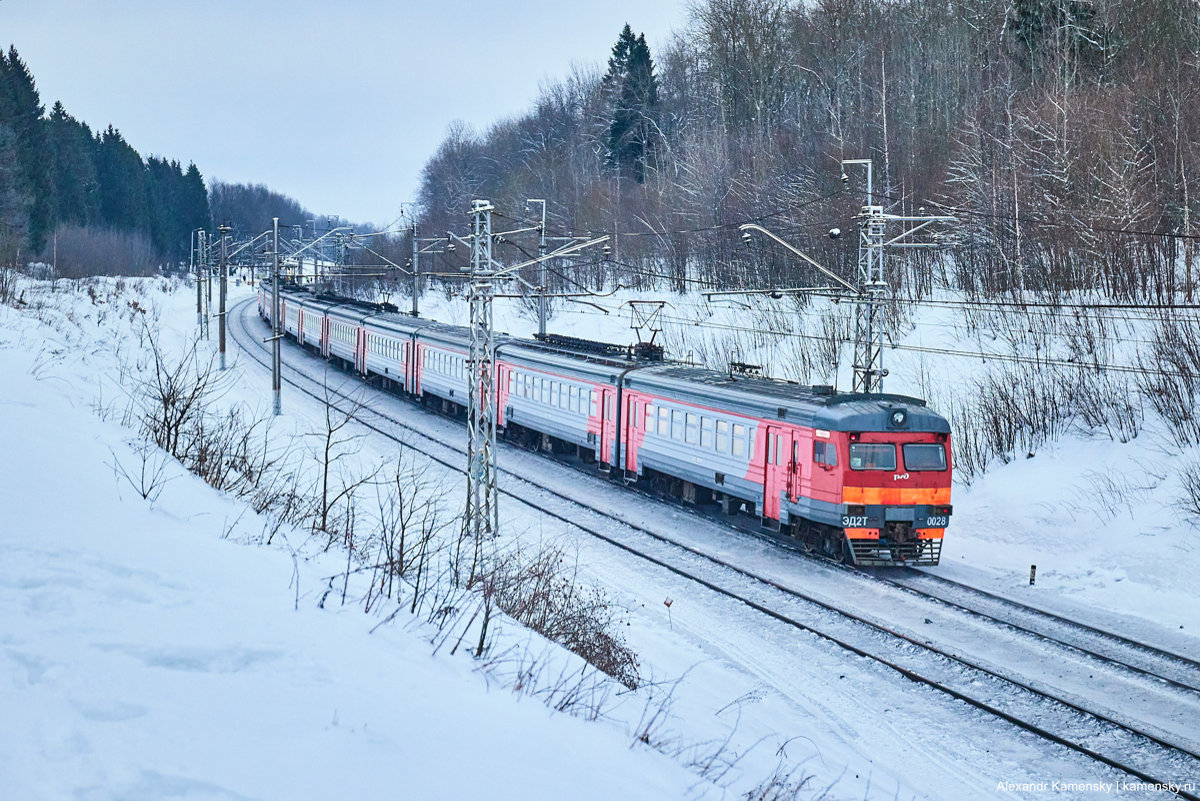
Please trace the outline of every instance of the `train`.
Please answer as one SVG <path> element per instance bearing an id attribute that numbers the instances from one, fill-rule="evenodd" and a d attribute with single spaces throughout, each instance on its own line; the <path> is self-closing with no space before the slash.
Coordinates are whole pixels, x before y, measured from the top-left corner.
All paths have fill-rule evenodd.
<path id="1" fill-rule="evenodd" d="M 576 457 L 614 479 L 645 486 L 688 504 L 719 506 L 722 513 L 747 517 L 766 530 L 826 556 L 860 566 L 937 566 L 951 514 L 952 453 L 950 425 L 920 399 L 901 395 L 836 392 L 831 386 L 806 386 L 751 374 L 726 373 L 666 359 L 660 345 L 621 346 L 556 335 L 525 339 L 497 333 L 493 371 L 497 436 L 535 449 Z M 399 313 L 393 306 L 313 293 L 296 285 L 281 288 L 280 311 L 285 337 L 379 385 L 447 413 L 464 413 L 468 397 L 469 331 L 465 328 Z M 259 315 L 270 324 L 272 305 L 270 288 L 259 285 Z"/>

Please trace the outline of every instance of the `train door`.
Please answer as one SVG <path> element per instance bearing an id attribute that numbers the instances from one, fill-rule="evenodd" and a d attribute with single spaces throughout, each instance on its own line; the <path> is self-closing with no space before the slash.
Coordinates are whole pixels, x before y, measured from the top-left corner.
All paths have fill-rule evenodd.
<path id="1" fill-rule="evenodd" d="M 636 423 L 644 413 L 641 409 L 643 405 L 633 393 L 626 392 L 624 396 L 624 407 L 621 419 L 622 429 L 622 463 L 626 471 L 637 473 L 637 453 L 640 442 Z"/>
<path id="2" fill-rule="evenodd" d="M 495 370 L 496 382 L 494 396 L 496 404 L 496 424 L 498 428 L 504 428 L 507 424 L 507 418 L 508 404 L 512 379 L 512 367 L 506 364 L 497 363 Z"/>
<path id="3" fill-rule="evenodd" d="M 791 465 L 794 452 L 792 435 L 790 431 L 774 425 L 767 425 L 765 462 L 764 467 L 764 492 L 762 514 L 764 518 L 775 520 L 780 519 L 781 493 L 787 491 L 791 494 L 792 488 L 788 486 Z"/>
<path id="4" fill-rule="evenodd" d="M 616 424 L 615 419 L 615 389 L 608 387 L 599 388 L 600 397 L 601 431 L 601 462 L 606 465 L 612 465 L 614 461 L 614 456 L 612 447 L 615 437 Z"/>
<path id="5" fill-rule="evenodd" d="M 791 446 L 789 461 L 787 465 L 787 490 L 789 501 L 796 502 L 802 496 L 810 495 L 810 486 L 812 478 L 812 442 L 811 435 L 803 431 L 792 431 Z"/>
<path id="6" fill-rule="evenodd" d="M 330 343 L 332 324 L 330 317 L 326 313 L 322 318 L 320 352 L 323 358 L 328 358 L 330 353 Z"/>
<path id="7" fill-rule="evenodd" d="M 364 376 L 366 373 L 366 365 L 367 335 L 365 329 L 361 327 L 355 327 L 356 336 L 355 365 L 358 372 Z"/>

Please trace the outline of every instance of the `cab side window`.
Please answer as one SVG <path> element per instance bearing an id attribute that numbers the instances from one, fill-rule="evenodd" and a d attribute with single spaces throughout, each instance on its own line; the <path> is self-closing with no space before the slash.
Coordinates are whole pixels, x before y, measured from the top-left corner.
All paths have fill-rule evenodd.
<path id="1" fill-rule="evenodd" d="M 814 443 L 814 454 L 813 459 L 814 463 L 832 467 L 837 465 L 837 455 L 835 445 L 829 442 L 818 441 Z"/>

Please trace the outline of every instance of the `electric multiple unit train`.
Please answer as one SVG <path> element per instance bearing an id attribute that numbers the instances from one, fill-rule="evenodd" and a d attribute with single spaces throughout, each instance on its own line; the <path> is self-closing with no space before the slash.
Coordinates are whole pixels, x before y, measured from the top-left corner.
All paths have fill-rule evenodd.
<path id="1" fill-rule="evenodd" d="M 832 388 L 724 373 L 663 360 L 661 348 L 611 346 L 563 336 L 525 340 L 498 334 L 493 374 L 497 429 L 500 436 L 555 453 L 573 453 L 613 477 L 648 484 L 687 503 L 716 503 L 727 513 L 759 517 L 761 525 L 828 555 L 860 565 L 937 565 L 951 511 L 950 425 L 918 399 L 899 395 L 835 393 Z M 468 401 L 468 329 L 398 314 L 391 306 L 314 295 L 294 286 L 280 291 L 285 334 L 307 348 L 389 388 L 449 412 L 460 411 Z M 270 319 L 270 292 L 259 288 L 259 315 Z"/>

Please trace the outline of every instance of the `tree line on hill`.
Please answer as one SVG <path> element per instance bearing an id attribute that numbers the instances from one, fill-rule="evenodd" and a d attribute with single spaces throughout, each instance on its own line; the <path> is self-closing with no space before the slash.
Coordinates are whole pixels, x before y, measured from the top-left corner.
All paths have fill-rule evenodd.
<path id="1" fill-rule="evenodd" d="M 187 261 L 191 229 L 211 225 L 206 185 L 196 165 L 154 156 L 144 159 L 111 124 L 99 134 L 73 116 L 57 101 L 47 116 L 31 72 L 12 46 L 6 54 L 0 53 L 0 260 L 6 262 L 39 260 L 61 262 L 69 271 L 111 259 L 122 272 L 143 272 L 157 264 Z"/>
<path id="2" fill-rule="evenodd" d="M 201 228 L 211 231 L 221 222 L 241 232 L 259 232 L 268 227 L 273 216 L 298 223 L 315 218 L 297 202 L 263 186 L 212 181 L 211 192 L 196 165 L 154 156 L 143 158 L 111 124 L 98 133 L 69 114 L 60 101 L 46 114 L 33 75 L 12 46 L 7 53 L 0 51 L 0 266 L 39 261 L 55 264 L 59 275 L 142 274 L 189 263 L 192 232 Z"/>
<path id="3" fill-rule="evenodd" d="M 591 257 L 588 276 L 597 283 L 688 285 L 696 280 L 743 286 L 826 281 L 759 239 L 748 250 L 741 242 L 736 223 L 759 220 L 850 279 L 855 275 L 857 237 L 826 238 L 831 226 L 849 230 L 866 199 L 861 170 L 852 168 L 843 189 L 841 159 L 874 159 L 874 202 L 899 215 L 948 210 L 958 217 L 947 258 L 926 254 L 890 263 L 892 282 L 925 292 L 935 277 L 972 291 L 1096 292 L 1119 298 L 1192 298 L 1200 117 L 1200 6 L 1191 0 L 968 0 L 697 0 L 687 25 L 652 57 L 644 39 L 622 30 L 605 71 L 576 67 L 567 78 L 545 85 L 528 113 L 498 122 L 482 135 L 456 123 L 424 167 L 420 198 L 424 231 L 459 230 L 472 198 L 489 198 L 510 215 L 521 216 L 527 198 L 546 198 L 553 232 L 618 232 L 612 260 Z"/>

